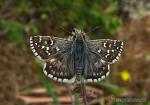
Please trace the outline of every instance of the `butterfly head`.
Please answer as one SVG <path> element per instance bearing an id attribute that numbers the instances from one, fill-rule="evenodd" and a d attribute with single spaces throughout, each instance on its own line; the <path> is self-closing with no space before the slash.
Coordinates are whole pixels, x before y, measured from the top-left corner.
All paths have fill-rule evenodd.
<path id="1" fill-rule="evenodd" d="M 74 29 L 73 33 L 72 31 L 73 36 L 73 40 L 77 41 L 75 42 L 80 42 L 85 40 L 85 34 L 82 30 L 76 29 Z"/>

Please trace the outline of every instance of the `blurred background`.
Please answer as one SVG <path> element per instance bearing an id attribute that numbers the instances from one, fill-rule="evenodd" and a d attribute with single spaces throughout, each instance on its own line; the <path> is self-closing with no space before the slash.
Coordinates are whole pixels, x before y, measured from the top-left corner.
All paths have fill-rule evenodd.
<path id="1" fill-rule="evenodd" d="M 111 66 L 111 73 L 106 79 L 100 82 L 86 84 L 87 98 L 88 105 L 150 105 L 150 0 L 54 0 L 0 0 L 0 105 L 83 105 L 81 92 L 79 86 L 59 83 L 53 81 L 44 76 L 42 70 L 43 66 L 43 62 L 39 61 L 33 54 L 30 49 L 29 42 L 29 37 L 36 35 L 51 35 L 59 37 L 66 38 L 74 28 L 82 29 L 87 33 L 96 27 L 98 28 L 87 34 L 92 39 L 107 38 L 123 40 L 125 43 L 123 53 L 119 61 L 112 65 Z"/>

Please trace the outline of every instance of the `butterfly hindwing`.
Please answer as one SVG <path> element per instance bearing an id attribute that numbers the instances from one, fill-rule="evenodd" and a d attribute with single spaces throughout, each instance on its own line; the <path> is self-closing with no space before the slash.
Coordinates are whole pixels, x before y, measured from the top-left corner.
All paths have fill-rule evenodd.
<path id="1" fill-rule="evenodd" d="M 69 54 L 67 53 L 65 54 L 60 54 L 56 55 L 51 58 L 45 61 L 47 62 L 45 64 L 43 70 L 45 74 L 46 75 L 50 78 L 56 81 L 67 83 L 73 83 L 75 80 L 74 74 L 75 75 L 73 66 L 71 65 L 73 65 L 73 61 Z"/>
<path id="2" fill-rule="evenodd" d="M 97 54 L 90 52 L 88 55 L 87 59 L 85 60 L 86 62 L 84 73 L 84 81 L 87 82 L 95 82 L 100 81 L 105 78 L 105 77 L 109 75 L 110 69 L 109 64 L 105 62 L 106 63 L 102 62 L 101 62 L 100 58 Z"/>
<path id="3" fill-rule="evenodd" d="M 113 63 L 118 60 L 121 54 L 123 47 L 123 42 L 119 40 L 102 39 L 101 39 L 99 40 L 93 40 L 89 41 L 89 49 L 93 52 L 98 54 L 101 58 L 101 60 L 109 63 Z"/>

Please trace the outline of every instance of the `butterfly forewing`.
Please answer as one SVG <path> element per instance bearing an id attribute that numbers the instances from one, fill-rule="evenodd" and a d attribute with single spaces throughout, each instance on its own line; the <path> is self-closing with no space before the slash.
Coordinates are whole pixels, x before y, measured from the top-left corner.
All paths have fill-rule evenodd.
<path id="1" fill-rule="evenodd" d="M 97 54 L 101 57 L 101 60 L 109 63 L 113 63 L 118 60 L 121 54 L 123 47 L 123 42 L 119 40 L 102 39 L 101 39 L 99 40 L 91 40 L 88 45 L 89 45 L 89 49 L 93 52 Z"/>
<path id="2" fill-rule="evenodd" d="M 30 46 L 35 56 L 39 58 L 40 59 L 47 59 L 54 54 L 61 52 L 67 51 L 65 50 L 68 48 L 65 48 L 69 46 L 69 42 L 66 40 L 59 38 L 48 36 L 32 36 L 34 37 L 30 37 Z"/>
<path id="3" fill-rule="evenodd" d="M 47 36 L 33 36 L 35 37 L 30 37 L 30 45 L 33 52 L 35 56 L 41 59 L 45 60 L 45 62 L 43 70 L 44 74 L 50 78 L 57 81 L 62 82 L 70 82 L 70 83 L 74 82 L 74 75 L 73 60 L 70 53 L 71 51 L 71 42 L 68 41 L 64 39 L 55 37 Z"/>

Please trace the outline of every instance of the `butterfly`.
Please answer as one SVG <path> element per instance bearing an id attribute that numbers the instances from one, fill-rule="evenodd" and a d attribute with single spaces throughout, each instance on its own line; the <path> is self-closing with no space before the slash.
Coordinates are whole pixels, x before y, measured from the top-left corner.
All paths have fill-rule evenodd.
<path id="1" fill-rule="evenodd" d="M 109 75 L 110 71 L 110 64 L 111 64 L 117 61 L 121 55 L 123 48 L 123 41 L 119 40 L 104 39 L 92 40 L 88 40 L 86 34 L 86 33 L 81 30 L 77 29 L 74 29 L 73 33 L 72 31 L 72 36 L 67 39 L 49 36 L 31 36 L 30 39 L 30 46 L 32 51 L 36 57 L 42 60 L 44 60 L 45 63 L 43 69 L 44 74 L 53 80 L 65 83 L 71 83 L 83 81 L 84 82 L 95 82 L 100 81 Z"/>

